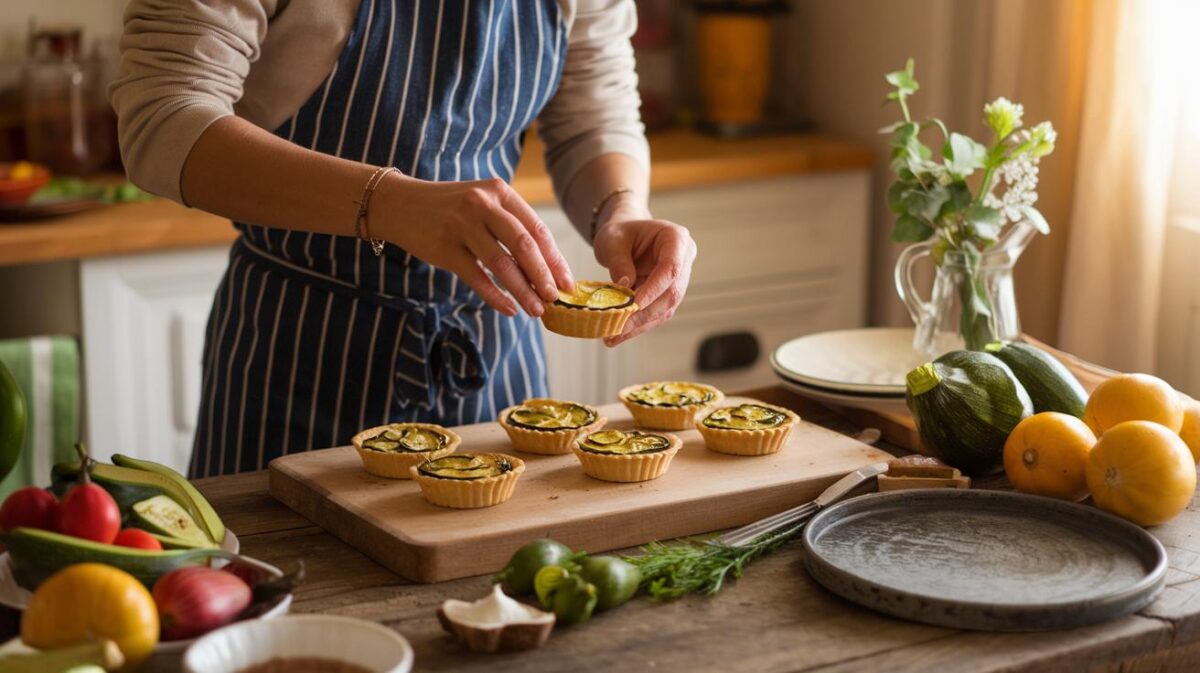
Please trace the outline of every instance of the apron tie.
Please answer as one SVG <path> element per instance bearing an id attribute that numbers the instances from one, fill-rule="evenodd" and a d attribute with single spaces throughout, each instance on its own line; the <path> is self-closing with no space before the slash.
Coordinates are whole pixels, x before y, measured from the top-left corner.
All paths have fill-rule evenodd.
<path id="1" fill-rule="evenodd" d="M 464 397 L 483 389 L 489 377 L 478 344 L 482 336 L 478 330 L 480 305 L 419 302 L 405 299 L 393 299 L 390 303 L 400 303 L 404 318 L 402 323 L 401 352 L 393 375 L 396 388 L 401 394 L 393 399 L 400 408 L 417 407 L 430 410 L 436 402 L 435 385 L 445 386 L 455 397 Z"/>

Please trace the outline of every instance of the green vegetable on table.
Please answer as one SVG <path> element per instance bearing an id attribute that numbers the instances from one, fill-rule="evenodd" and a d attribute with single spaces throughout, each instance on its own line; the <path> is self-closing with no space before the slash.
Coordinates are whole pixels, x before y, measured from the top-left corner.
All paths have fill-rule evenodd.
<path id="1" fill-rule="evenodd" d="M 744 545 L 728 545 L 716 539 L 697 540 L 689 539 L 650 543 L 642 548 L 643 555 L 625 557 L 626 561 L 637 568 L 641 575 L 640 588 L 655 599 L 674 599 L 689 594 L 713 595 L 720 591 L 728 580 L 740 578 L 748 565 L 755 560 L 784 546 L 798 537 L 805 524 L 801 524 L 773 533 L 765 534 Z"/>
<path id="2" fill-rule="evenodd" d="M 907 376 L 906 402 L 913 415 L 923 446 L 934 456 L 970 475 L 988 474 L 1001 469 L 1005 442 L 1016 424 L 1033 413 L 1033 405 L 1027 392 L 1012 370 L 999 359 L 989 353 L 969 351 L 952 351 L 911 371 Z"/>
<path id="3" fill-rule="evenodd" d="M 29 202 L 33 204 L 63 200 L 86 199 L 95 199 L 105 203 L 120 203 L 151 200 L 156 198 L 127 181 L 116 184 L 101 184 L 74 177 L 54 177 L 44 186 L 32 195 Z"/>
<path id="4" fill-rule="evenodd" d="M 573 552 L 565 545 L 549 539 L 539 539 L 527 543 L 517 550 L 503 570 L 495 576 L 494 581 L 505 583 L 517 594 L 528 594 L 534 591 L 534 578 L 543 567 L 563 564 L 573 556 Z"/>
<path id="5" fill-rule="evenodd" d="M 1006 343 L 996 342 L 986 346 L 985 351 L 994 355 L 1007 365 L 1028 392 L 1034 407 L 1034 413 L 1057 412 L 1083 418 L 1088 396 L 1076 377 L 1060 362 L 1047 352 L 1028 344 L 1018 342 Z"/>

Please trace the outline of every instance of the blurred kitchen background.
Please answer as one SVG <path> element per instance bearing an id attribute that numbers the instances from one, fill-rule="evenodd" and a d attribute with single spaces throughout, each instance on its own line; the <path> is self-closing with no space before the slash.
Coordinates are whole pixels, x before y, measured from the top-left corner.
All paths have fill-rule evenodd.
<path id="1" fill-rule="evenodd" d="M 1015 272 L 1022 330 L 1037 338 L 1113 368 L 1158 373 L 1177 387 L 1200 396 L 1200 277 L 1192 260 L 1200 253 L 1200 89 L 1184 29 L 1197 23 L 1193 3 L 1067 0 L 811 0 L 746 1 L 640 0 L 637 46 L 644 113 L 654 154 L 656 215 L 691 226 L 701 251 L 688 301 L 672 323 L 619 349 L 549 336 L 552 393 L 586 402 L 606 401 L 620 384 L 655 378 L 701 379 L 734 391 L 774 382 L 768 358 L 777 344 L 805 333 L 867 325 L 912 325 L 893 287 L 893 267 L 902 246 L 888 239 L 894 221 L 883 194 L 890 179 L 888 137 L 877 132 L 897 118 L 895 107 L 883 107 L 884 75 L 914 58 L 921 87 L 912 104 L 914 117 L 939 116 L 953 129 L 982 137 L 982 105 L 1000 95 L 1023 102 L 1026 121 L 1051 120 L 1058 132 L 1058 150 L 1041 165 L 1038 206 L 1054 231 L 1032 243 Z M 0 234 L 0 358 L 16 360 L 47 411 L 69 430 L 43 429 L 36 440 L 62 451 L 76 422 L 100 459 L 122 450 L 182 467 L 190 449 L 204 324 L 234 231 L 216 218 L 146 197 L 121 183 L 112 117 L 101 91 L 114 71 L 122 0 L 7 0 L 0 4 L 0 162 L 27 160 L 49 165 L 57 178 L 82 176 L 41 207 L 89 201 L 87 211 L 60 215 L 5 206 Z M 600 275 L 587 247 L 549 201 L 536 146 L 527 152 L 517 182 L 557 234 L 578 278 Z"/>

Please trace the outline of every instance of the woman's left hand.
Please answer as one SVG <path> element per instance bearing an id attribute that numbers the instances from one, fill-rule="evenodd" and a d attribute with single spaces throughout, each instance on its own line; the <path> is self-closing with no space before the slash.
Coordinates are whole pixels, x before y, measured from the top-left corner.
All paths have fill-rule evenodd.
<path id="1" fill-rule="evenodd" d="M 617 216 L 602 224 L 597 230 L 593 244 L 597 261 L 608 269 L 614 282 L 635 289 L 635 300 L 640 308 L 628 321 L 622 334 L 604 339 L 607 346 L 615 346 L 639 335 L 670 319 L 684 298 L 689 283 L 692 266 L 697 254 L 697 247 L 686 228 L 666 220 L 652 219 L 628 219 Z"/>

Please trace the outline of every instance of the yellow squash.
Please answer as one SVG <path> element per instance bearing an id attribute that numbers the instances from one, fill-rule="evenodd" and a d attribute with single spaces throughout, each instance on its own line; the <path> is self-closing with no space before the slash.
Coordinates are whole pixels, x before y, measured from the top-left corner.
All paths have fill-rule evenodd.
<path id="1" fill-rule="evenodd" d="M 1143 526 L 1159 525 L 1175 517 L 1190 503 L 1196 487 L 1196 465 L 1187 446 L 1177 434 L 1157 423 L 1146 421 L 1128 421 L 1111 427 L 1100 437 L 1090 454 L 1086 473 L 1087 483 L 1096 504 L 1101 508 Z"/>
<path id="2" fill-rule="evenodd" d="M 1004 466 L 1007 477 L 1015 488 L 1023 492 L 1075 501 L 1082 500 L 1088 493 L 1085 472 L 1090 452 L 1096 441 L 1095 435 L 1082 420 L 1064 413 L 1044 412 L 1026 418 L 1017 425 L 1007 439 L 1004 449 Z"/>
<path id="3" fill-rule="evenodd" d="M 122 671 L 137 671 L 152 652 L 159 639 L 159 622 L 157 610 L 150 592 L 131 575 L 115 567 L 94 563 L 84 563 L 67 567 L 49 578 L 35 591 L 21 620 L 21 637 L 25 644 L 38 649 L 61 648 L 99 638 L 109 639 L 116 643 L 127 661 Z"/>

